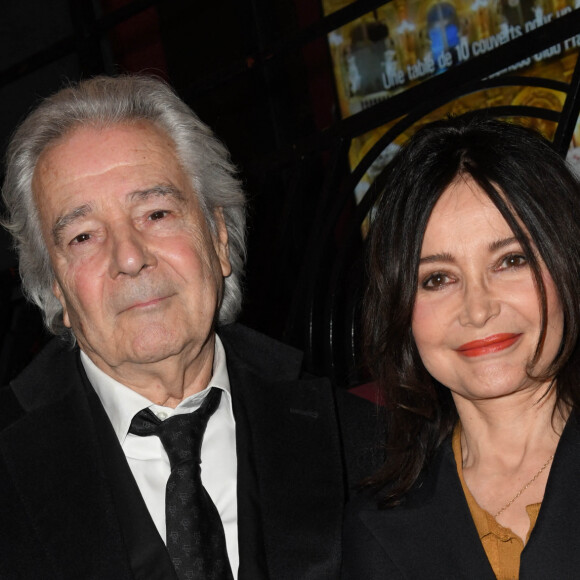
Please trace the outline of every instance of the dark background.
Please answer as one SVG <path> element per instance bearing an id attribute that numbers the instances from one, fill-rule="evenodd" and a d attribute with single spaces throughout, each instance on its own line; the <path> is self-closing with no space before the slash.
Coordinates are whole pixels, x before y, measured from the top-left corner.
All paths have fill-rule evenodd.
<path id="1" fill-rule="evenodd" d="M 368 380 L 361 354 L 358 321 L 364 278 L 362 225 L 390 167 L 377 177 L 361 203 L 355 206 L 353 190 L 370 165 L 390 142 L 436 114 L 438 108 L 463 96 L 500 87 L 541 87 L 567 96 L 561 110 L 553 110 L 550 104 L 487 106 L 488 114 L 554 125 L 554 147 L 565 155 L 580 111 L 580 59 L 568 82 L 532 76 L 489 76 L 580 33 L 579 8 L 487 53 L 473 58 L 343 120 L 338 118 L 331 60 L 326 39 L 328 33 L 382 5 L 386 0 L 356 0 L 326 17 L 318 0 L 21 0 L 0 3 L 0 150 L 2 154 L 12 131 L 36 102 L 69 82 L 99 74 L 148 73 L 164 78 L 229 147 L 249 199 L 248 259 L 242 322 L 304 350 L 306 370 L 329 376 L 337 387 L 350 387 Z M 0 384 L 15 375 L 47 339 L 37 312 L 25 302 L 20 291 L 15 257 L 6 234 L 0 230 Z M 351 140 L 387 123 L 391 126 L 351 172 L 348 157 Z"/>

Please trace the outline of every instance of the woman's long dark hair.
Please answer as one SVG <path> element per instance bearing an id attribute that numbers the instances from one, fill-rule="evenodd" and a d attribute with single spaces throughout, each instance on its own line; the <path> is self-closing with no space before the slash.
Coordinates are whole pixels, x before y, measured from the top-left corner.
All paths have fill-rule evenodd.
<path id="1" fill-rule="evenodd" d="M 533 365 L 539 358 L 546 330 L 547 306 L 539 259 L 543 261 L 555 284 L 564 315 L 564 333 L 558 354 L 540 378 L 547 379 L 557 377 L 556 390 L 558 404 L 580 409 L 578 334 L 580 322 L 580 185 L 565 163 L 544 138 L 526 128 L 492 119 L 465 117 L 436 122 L 421 129 L 412 137 L 393 162 L 388 182 L 376 208 L 368 243 L 368 268 L 369 282 L 363 309 L 365 349 L 369 366 L 379 385 L 386 412 L 386 460 L 381 470 L 366 482 L 380 491 L 380 503 L 385 507 L 397 505 L 417 481 L 442 442 L 450 435 L 458 417 L 450 391 L 430 376 L 423 365 L 415 345 L 411 328 L 413 308 L 418 285 L 417 274 L 424 233 L 434 205 L 445 190 L 458 177 L 470 178 L 485 192 L 501 213 L 528 256 L 538 293 L 542 316 L 542 327 L 536 352 L 527 372 L 533 372 Z"/>

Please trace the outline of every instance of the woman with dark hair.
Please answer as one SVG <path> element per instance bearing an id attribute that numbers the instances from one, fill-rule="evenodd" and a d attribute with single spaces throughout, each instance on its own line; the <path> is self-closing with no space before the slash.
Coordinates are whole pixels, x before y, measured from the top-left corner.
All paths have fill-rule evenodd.
<path id="1" fill-rule="evenodd" d="M 385 404 L 386 426 L 385 463 L 379 472 L 367 480 L 365 492 L 351 504 L 345 524 L 344 577 L 349 579 L 400 578 L 424 579 L 487 578 L 580 578 L 580 550 L 576 546 L 580 517 L 580 384 L 578 341 L 580 322 L 580 186 L 562 159 L 543 138 L 529 129 L 495 120 L 458 118 L 434 123 L 418 131 L 398 155 L 373 220 L 368 253 L 369 284 L 364 307 L 366 351 Z"/>

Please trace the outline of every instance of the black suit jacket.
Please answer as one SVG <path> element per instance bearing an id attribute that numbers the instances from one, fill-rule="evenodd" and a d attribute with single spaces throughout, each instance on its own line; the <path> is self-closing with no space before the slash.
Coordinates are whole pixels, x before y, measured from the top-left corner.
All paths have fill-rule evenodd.
<path id="1" fill-rule="evenodd" d="M 0 579 L 120 579 L 166 580 L 176 578 L 166 550 L 149 515 L 105 411 L 85 375 L 77 350 L 71 350 L 55 339 L 9 387 L 0 391 Z M 372 410 L 358 398 L 337 403 L 327 380 L 300 378 L 301 354 L 236 324 L 219 331 L 226 350 L 236 424 L 238 465 L 238 507 L 241 580 L 278 579 L 320 579 L 337 577 L 340 563 L 342 507 L 351 481 L 361 476 L 367 467 L 369 443 L 350 440 L 344 446 L 339 429 L 337 413 L 346 412 L 348 421 L 372 422 Z M 350 462 L 344 453 L 354 455 Z"/>
<path id="2" fill-rule="evenodd" d="M 360 496 L 348 506 L 345 526 L 343 579 L 449 579 L 494 580 L 494 575 L 479 538 L 460 484 L 449 439 L 442 447 L 422 483 L 409 493 L 404 506 L 388 510 L 378 510 L 373 498 Z M 574 414 L 569 419 L 558 446 L 547 484 L 545 494 L 536 524 L 521 556 L 520 580 L 575 579 L 580 578 L 580 427 L 578 415 Z"/>

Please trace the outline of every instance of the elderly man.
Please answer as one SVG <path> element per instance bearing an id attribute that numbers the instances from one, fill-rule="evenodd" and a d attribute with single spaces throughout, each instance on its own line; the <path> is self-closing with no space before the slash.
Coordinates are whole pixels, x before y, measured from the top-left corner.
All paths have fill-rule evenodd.
<path id="1" fill-rule="evenodd" d="M 64 89 L 41 104 L 21 125 L 10 143 L 3 194 L 9 212 L 5 224 L 15 238 L 25 292 L 42 309 L 48 328 L 65 340 L 54 339 L 20 376 L 0 392 L 0 578 L 77 579 L 265 578 L 294 580 L 332 578 L 338 574 L 340 527 L 348 480 L 360 475 L 360 468 L 347 473 L 348 450 L 357 452 L 356 441 L 343 442 L 338 423 L 343 410 L 355 422 L 359 401 L 337 407 L 327 381 L 300 378 L 300 353 L 233 323 L 240 307 L 245 230 L 244 198 L 224 147 L 164 82 L 145 77 L 97 78 Z"/>

